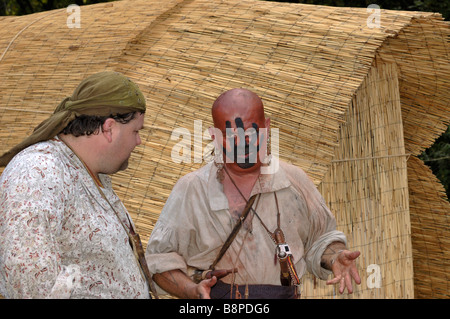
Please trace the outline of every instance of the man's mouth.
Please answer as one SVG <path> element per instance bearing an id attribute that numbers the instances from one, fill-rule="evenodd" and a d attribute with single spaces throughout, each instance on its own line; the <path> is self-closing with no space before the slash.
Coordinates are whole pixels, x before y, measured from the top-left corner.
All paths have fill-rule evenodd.
<path id="1" fill-rule="evenodd" d="M 251 165 L 250 167 L 254 165 L 255 164 L 257 160 L 256 158 L 257 154 L 257 149 L 253 150 L 248 146 L 250 145 L 245 145 L 245 148 L 239 152 L 238 151 L 238 147 L 235 146 L 234 151 L 234 157 L 233 161 L 238 164 L 245 164 L 245 166 Z"/>

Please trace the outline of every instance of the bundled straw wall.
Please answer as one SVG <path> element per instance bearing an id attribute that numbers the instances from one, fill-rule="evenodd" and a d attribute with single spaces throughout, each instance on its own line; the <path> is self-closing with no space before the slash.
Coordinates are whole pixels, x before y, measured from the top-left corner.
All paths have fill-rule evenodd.
<path id="1" fill-rule="evenodd" d="M 358 265 L 363 282 L 352 297 L 379 298 L 448 297 L 447 277 L 449 229 L 446 222 L 450 208 L 436 181 L 415 156 L 431 144 L 444 130 L 450 119 L 449 92 L 449 26 L 438 14 L 381 10 L 379 27 L 369 28 L 367 9 L 339 8 L 260 1 L 180 0 L 163 1 L 147 0 L 126 0 L 117 2 L 81 7 L 81 28 L 68 28 L 66 10 L 58 10 L 21 17 L 0 17 L 0 152 L 5 151 L 29 134 L 87 75 L 107 69 L 123 72 L 139 84 L 147 98 L 148 106 L 142 140 L 132 156 L 129 169 L 113 176 L 114 186 L 135 222 L 145 245 L 162 208 L 174 184 L 180 177 L 206 163 L 210 145 L 206 129 L 211 125 L 210 108 L 215 98 L 225 90 L 236 87 L 247 87 L 262 97 L 273 128 L 279 129 L 279 152 L 281 158 L 303 168 L 318 186 L 337 218 L 338 228 L 348 234 L 350 248 L 362 251 Z M 303 283 L 304 298 L 337 297 L 334 289 L 307 275 Z M 375 286 L 374 267 L 379 267 L 381 287 Z M 175 158 L 181 148 L 186 156 L 181 163 Z"/>
<path id="2" fill-rule="evenodd" d="M 320 187 L 322 193 L 336 215 L 338 227 L 348 234 L 349 246 L 362 252 L 359 261 L 359 272 L 368 280 L 356 289 L 353 297 L 374 298 L 395 298 L 401 296 L 408 299 L 414 295 L 410 221 L 408 197 L 407 158 L 405 152 L 399 91 L 396 65 L 378 62 L 369 72 L 367 77 L 352 100 L 347 116 L 347 122 L 341 126 L 339 135 L 340 144 L 336 151 L 332 164 Z M 314 284 L 309 283 L 306 295 L 317 296 L 317 290 L 313 288 Z M 322 288 L 331 296 L 337 295 L 332 287 Z M 381 276 L 380 281 L 375 277 L 378 272 Z"/>
<path id="3" fill-rule="evenodd" d="M 450 279 L 448 271 L 450 268 L 450 239 L 449 234 L 450 222 L 449 218 L 450 206 L 443 187 L 427 166 L 417 158 L 411 157 L 408 161 L 408 181 L 410 196 L 410 208 L 414 274 L 415 298 L 449 298 L 450 286 Z"/>

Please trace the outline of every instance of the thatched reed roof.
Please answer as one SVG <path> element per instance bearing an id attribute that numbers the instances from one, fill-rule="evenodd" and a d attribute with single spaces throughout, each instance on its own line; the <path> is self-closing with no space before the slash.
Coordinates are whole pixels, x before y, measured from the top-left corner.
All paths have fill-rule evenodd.
<path id="1" fill-rule="evenodd" d="M 202 120 L 202 132 L 211 125 L 210 107 L 215 98 L 225 90 L 236 87 L 246 87 L 258 93 L 263 99 L 272 127 L 279 128 L 280 158 L 302 167 L 319 187 L 332 170 L 332 163 L 345 159 L 335 154 L 344 140 L 340 132 L 351 120 L 349 109 L 364 94 L 384 94 L 375 88 L 365 93 L 360 90 L 370 71 L 380 64 L 394 66 L 393 76 L 400 105 L 398 126 L 385 140 L 401 137 L 396 150 L 382 151 L 383 141 L 372 147 L 369 157 L 401 155 L 408 160 L 407 175 L 411 182 L 402 198 L 409 202 L 405 240 L 411 240 L 414 259 L 415 296 L 449 296 L 448 279 L 444 269 L 448 267 L 448 201 L 442 198 L 442 187 L 426 171 L 425 166 L 414 157 L 432 144 L 450 122 L 450 103 L 449 24 L 443 21 L 439 14 L 381 10 L 380 28 L 369 28 L 367 22 L 370 13 L 365 9 L 329 7 L 256 1 L 184 0 L 157 1 L 151 0 L 126 0 L 117 2 L 81 7 L 81 28 L 68 28 L 66 23 L 69 15 L 64 9 L 18 17 L 0 17 L 0 152 L 6 151 L 30 133 L 87 75 L 106 69 L 119 70 L 138 83 L 148 99 L 147 128 L 142 134 L 143 145 L 137 148 L 132 158 L 130 169 L 113 177 L 115 188 L 132 215 L 145 243 L 167 197 L 178 178 L 203 164 L 194 162 L 194 152 L 189 163 L 175 163 L 170 156 L 173 146 L 180 141 L 170 137 L 176 127 L 187 128 L 194 143 L 194 120 Z M 398 290 L 381 296 L 412 297 L 393 284 Z M 365 246 L 367 239 L 358 238 L 353 245 Z M 375 142 L 368 140 L 367 145 L 357 146 L 365 150 Z M 425 201 L 439 201 L 439 209 Z M 410 247 L 404 259 L 411 263 Z M 345 216 L 345 212 L 335 211 L 337 217 Z M 365 263 L 360 270 L 366 272 Z M 412 276 L 404 280 L 411 283 Z M 204 147 L 210 142 L 203 140 Z"/>

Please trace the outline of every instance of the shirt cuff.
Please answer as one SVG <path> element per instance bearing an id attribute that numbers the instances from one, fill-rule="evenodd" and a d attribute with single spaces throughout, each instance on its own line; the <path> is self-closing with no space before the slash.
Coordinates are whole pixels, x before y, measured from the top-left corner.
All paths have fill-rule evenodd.
<path id="1" fill-rule="evenodd" d="M 161 273 L 172 270 L 178 269 L 187 274 L 187 265 L 182 256 L 175 252 L 170 252 L 167 253 L 146 254 L 146 259 L 149 269 L 150 273 L 153 274 Z"/>
<path id="2" fill-rule="evenodd" d="M 309 250 L 306 255 L 306 260 L 308 271 L 317 277 L 325 281 L 332 272 L 320 266 L 322 256 L 325 250 L 331 243 L 336 242 L 341 242 L 347 245 L 346 235 L 342 232 L 335 230 L 326 233 L 319 237 L 319 238 L 312 246 Z"/>

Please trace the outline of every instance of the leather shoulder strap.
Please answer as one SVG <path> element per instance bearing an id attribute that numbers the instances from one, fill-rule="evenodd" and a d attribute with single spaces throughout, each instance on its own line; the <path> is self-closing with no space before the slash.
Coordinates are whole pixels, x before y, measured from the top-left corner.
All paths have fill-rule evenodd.
<path id="1" fill-rule="evenodd" d="M 235 238 L 240 229 L 252 208 L 254 202 L 256 198 L 256 197 L 261 194 L 255 194 L 248 200 L 243 212 L 240 218 L 238 223 L 235 226 L 227 239 L 223 245 L 219 253 L 214 261 L 209 268 L 210 270 L 214 270 L 214 269 L 217 264 L 221 259 Z"/>

